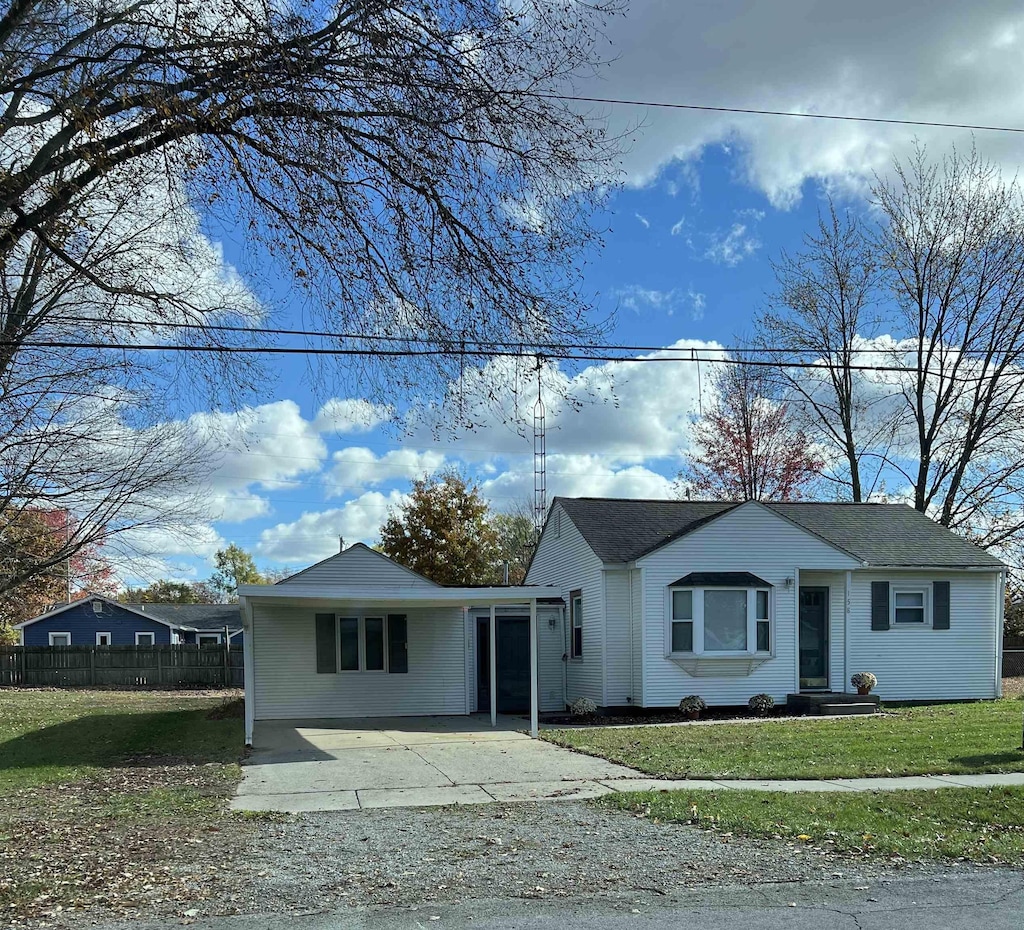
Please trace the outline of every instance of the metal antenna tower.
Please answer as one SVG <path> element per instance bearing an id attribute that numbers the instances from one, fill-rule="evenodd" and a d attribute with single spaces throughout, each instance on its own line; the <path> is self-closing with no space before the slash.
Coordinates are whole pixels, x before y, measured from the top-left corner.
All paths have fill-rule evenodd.
<path id="1" fill-rule="evenodd" d="M 537 399 L 533 408 L 534 430 L 534 516 L 535 532 L 539 538 L 546 514 L 546 419 L 545 408 L 542 397 L 542 373 L 544 361 L 542 356 L 537 355 Z"/>

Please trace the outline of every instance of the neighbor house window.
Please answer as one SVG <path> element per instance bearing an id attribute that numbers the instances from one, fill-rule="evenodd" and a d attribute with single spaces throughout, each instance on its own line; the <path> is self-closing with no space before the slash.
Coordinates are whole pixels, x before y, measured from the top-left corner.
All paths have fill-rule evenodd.
<path id="1" fill-rule="evenodd" d="M 196 639 L 197 645 L 201 646 L 213 644 L 220 644 L 221 640 L 221 634 L 217 633 L 198 633 Z"/>
<path id="2" fill-rule="evenodd" d="M 668 598 L 669 624 L 668 648 L 671 654 L 745 655 L 771 652 L 771 599 L 769 590 L 750 588 L 685 588 L 671 587 Z"/>
<path id="3" fill-rule="evenodd" d="M 107 646 L 111 645 L 111 632 L 96 632 L 96 646 Z"/>
<path id="4" fill-rule="evenodd" d="M 92 600 L 92 606 L 93 612 L 97 614 L 103 614 L 103 602 L 96 600 Z"/>
<path id="5" fill-rule="evenodd" d="M 71 646 L 71 636 L 70 632 L 49 632 L 49 646 Z"/>
<path id="6" fill-rule="evenodd" d="M 571 658 L 582 658 L 583 654 L 583 606 L 582 591 L 578 589 L 570 592 L 570 616 L 571 638 Z"/>
<path id="7" fill-rule="evenodd" d="M 929 624 L 927 589 L 920 587 L 908 588 L 894 585 L 892 589 L 892 621 L 894 625 L 923 626 Z"/>
<path id="8" fill-rule="evenodd" d="M 135 644 L 138 646 L 151 646 L 155 644 L 155 634 L 152 632 L 135 632 Z"/>

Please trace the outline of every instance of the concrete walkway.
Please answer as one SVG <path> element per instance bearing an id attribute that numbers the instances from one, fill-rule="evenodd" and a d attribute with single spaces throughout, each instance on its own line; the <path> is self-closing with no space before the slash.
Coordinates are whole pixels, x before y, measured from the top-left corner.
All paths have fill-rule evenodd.
<path id="1" fill-rule="evenodd" d="M 254 752 L 244 765 L 242 781 L 231 806 L 235 810 L 300 812 L 432 806 L 553 799 L 584 799 L 619 791 L 674 790 L 744 790 L 800 792 L 846 792 L 1024 785 L 1024 773 L 809 780 L 755 780 L 733 779 L 679 780 L 655 779 L 633 769 L 530 738 L 520 730 L 522 719 L 503 716 L 494 730 L 482 716 L 463 717 L 403 718 L 261 722 L 256 727 Z"/>

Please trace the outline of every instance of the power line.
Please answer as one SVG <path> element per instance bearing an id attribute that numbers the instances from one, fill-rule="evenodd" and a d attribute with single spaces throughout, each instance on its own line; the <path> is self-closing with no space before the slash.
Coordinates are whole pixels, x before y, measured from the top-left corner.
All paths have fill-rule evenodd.
<path id="1" fill-rule="evenodd" d="M 614 98 L 535 92 L 523 92 L 524 96 L 565 101 L 692 111 L 782 117 L 909 126 L 1014 133 L 1024 133 L 1024 127 L 1016 127 L 915 119 L 908 119 L 841 114 L 816 113 L 747 107 L 718 106 L 699 104 Z"/>
<path id="2" fill-rule="evenodd" d="M 256 354 L 355 357 L 377 357 L 396 358 L 437 356 L 437 349 L 396 349 L 337 347 L 231 346 L 203 345 L 145 344 L 58 341 L 0 341 L 2 347 L 49 349 L 95 349 L 216 354 Z M 583 354 L 571 351 L 545 350 L 545 358 L 570 361 L 632 363 L 704 363 L 764 367 L 832 371 L 836 366 L 820 362 L 744 359 L 724 357 L 699 357 L 691 348 L 675 349 L 661 346 L 657 352 L 689 352 L 689 355 L 667 355 L 634 357 L 626 355 L 599 354 L 608 351 L 622 352 L 630 349 L 613 346 L 595 346 L 594 351 Z M 843 370 L 903 374 L 931 374 L 926 370 L 894 365 L 844 365 Z M 500 358 L 520 358 L 532 354 L 525 350 L 481 348 L 472 352 L 475 357 Z M 973 383 L 986 380 L 985 376 L 953 376 L 946 374 L 946 379 L 959 383 Z"/>

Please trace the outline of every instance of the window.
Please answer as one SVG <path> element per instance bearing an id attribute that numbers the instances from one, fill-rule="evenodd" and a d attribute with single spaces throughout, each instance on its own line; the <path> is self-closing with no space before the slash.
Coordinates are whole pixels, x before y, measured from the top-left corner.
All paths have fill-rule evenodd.
<path id="1" fill-rule="evenodd" d="M 341 671 L 356 671 L 360 670 L 359 649 L 359 618 L 340 618 L 339 624 L 340 662 L 339 667 Z"/>
<path id="2" fill-rule="evenodd" d="M 138 646 L 150 646 L 155 645 L 155 633 L 151 632 L 135 632 L 135 644 Z"/>
<path id="3" fill-rule="evenodd" d="M 70 632 L 49 632 L 49 646 L 71 646 L 71 636 Z"/>
<path id="4" fill-rule="evenodd" d="M 364 618 L 364 651 L 365 659 L 364 668 L 368 671 L 384 671 L 385 667 L 384 632 L 384 618 Z"/>
<path id="5" fill-rule="evenodd" d="M 892 608 L 893 612 L 892 621 L 894 625 L 923 626 L 929 624 L 927 590 L 923 588 L 901 588 L 893 585 L 892 594 Z"/>
<path id="6" fill-rule="evenodd" d="M 693 590 L 673 590 L 671 594 L 672 615 L 671 652 L 693 652 Z"/>
<path id="7" fill-rule="evenodd" d="M 96 646 L 107 646 L 111 645 L 111 632 L 96 632 Z"/>
<path id="8" fill-rule="evenodd" d="M 219 645 L 221 642 L 221 634 L 217 633 L 198 633 L 196 637 L 196 643 L 200 646 L 214 644 Z"/>
<path id="9" fill-rule="evenodd" d="M 98 600 L 94 600 L 91 602 L 93 611 L 96 614 L 103 614 L 103 602 Z"/>
<path id="10" fill-rule="evenodd" d="M 750 655 L 771 652 L 772 644 L 770 591 L 765 589 L 712 587 L 700 588 L 670 588 L 668 602 L 669 619 L 668 648 L 670 654 Z"/>
<path id="11" fill-rule="evenodd" d="M 581 588 L 570 592 L 571 658 L 583 658 L 583 618 L 582 595 Z"/>
<path id="12" fill-rule="evenodd" d="M 704 651 L 715 652 L 745 652 L 747 648 L 747 590 L 706 590 L 704 598 Z"/>
<path id="13" fill-rule="evenodd" d="M 769 591 L 757 590 L 756 595 L 756 610 L 755 614 L 756 626 L 756 652 L 769 652 L 771 648 L 771 643 L 769 609 Z"/>

